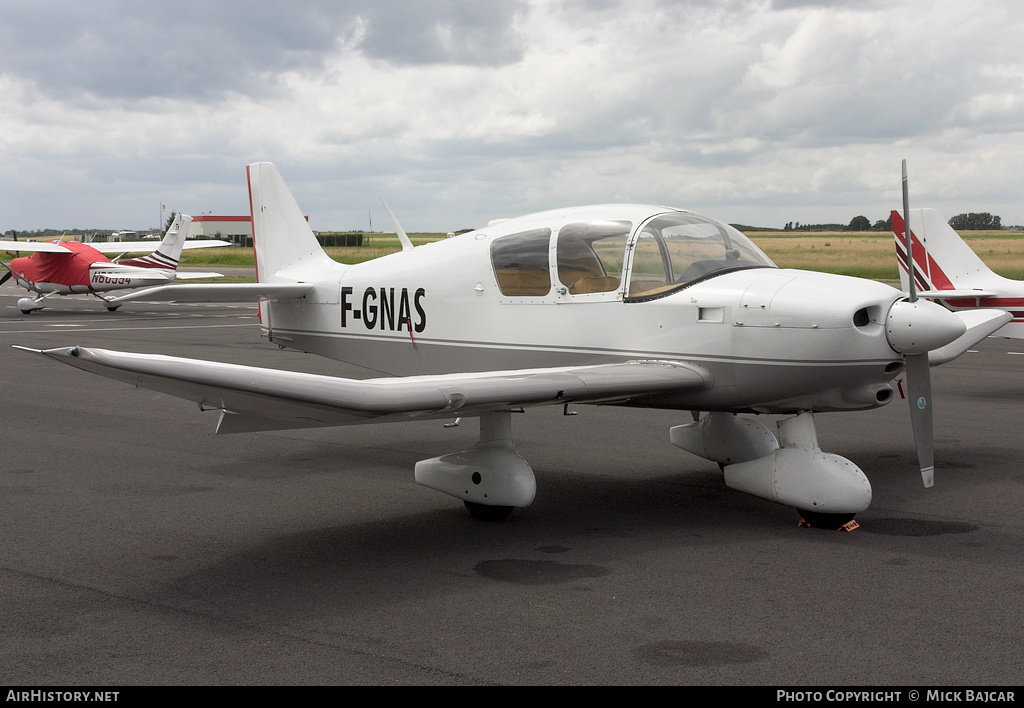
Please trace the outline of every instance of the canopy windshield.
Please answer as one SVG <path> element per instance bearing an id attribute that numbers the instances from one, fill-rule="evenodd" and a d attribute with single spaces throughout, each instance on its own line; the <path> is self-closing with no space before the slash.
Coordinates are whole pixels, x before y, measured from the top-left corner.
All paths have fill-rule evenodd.
<path id="1" fill-rule="evenodd" d="M 749 268 L 776 267 L 773 262 L 744 235 L 732 227 L 689 213 L 677 212 L 656 217 L 644 226 L 637 238 L 634 250 L 627 299 L 634 300 L 659 297 L 696 282 L 727 272 Z"/>

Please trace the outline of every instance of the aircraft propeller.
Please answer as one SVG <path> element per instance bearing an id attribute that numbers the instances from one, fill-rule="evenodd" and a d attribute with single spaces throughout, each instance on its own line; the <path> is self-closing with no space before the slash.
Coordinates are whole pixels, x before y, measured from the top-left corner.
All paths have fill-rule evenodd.
<path id="1" fill-rule="evenodd" d="M 911 276 L 909 280 L 909 297 L 907 301 L 897 303 L 890 309 L 890 345 L 905 355 L 908 392 L 912 427 L 923 484 L 928 489 L 934 484 L 934 443 L 930 372 L 928 351 L 934 347 L 918 341 L 894 343 L 891 329 L 894 319 L 898 319 L 902 313 L 918 315 L 917 311 L 925 306 L 935 318 L 923 327 L 918 322 L 918 334 L 923 329 L 938 332 L 946 327 L 954 327 L 952 320 L 940 323 L 949 312 L 937 304 L 918 299 L 913 271 L 914 265 L 909 210 L 909 194 L 906 159 L 902 163 L 902 183 L 904 234 Z M 909 321 L 904 324 L 908 333 L 912 325 Z M 944 316 L 939 316 L 940 309 Z"/>
<path id="2" fill-rule="evenodd" d="M 8 280 L 12 277 L 12 272 L 8 271 L 1 277 L 0 278 L 0 285 L 2 285 Z"/>

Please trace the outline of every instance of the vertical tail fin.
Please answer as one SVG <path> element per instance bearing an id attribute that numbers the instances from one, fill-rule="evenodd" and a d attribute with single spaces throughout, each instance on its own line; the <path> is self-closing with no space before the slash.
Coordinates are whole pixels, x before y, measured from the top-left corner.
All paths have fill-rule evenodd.
<path id="1" fill-rule="evenodd" d="M 179 213 L 171 224 L 157 249 L 151 255 L 120 262 L 123 264 L 132 266 L 176 270 L 188 231 L 193 217 Z"/>
<path id="2" fill-rule="evenodd" d="M 978 278 L 992 273 L 989 269 L 948 223 L 933 209 L 911 209 L 910 216 L 914 255 L 913 274 L 917 287 L 922 290 L 951 290 L 966 289 L 978 284 Z M 891 212 L 902 289 L 909 290 L 910 270 L 903 237 L 904 227 L 902 215 L 896 211 Z"/>
<path id="3" fill-rule="evenodd" d="M 328 273 L 335 276 L 346 267 L 329 258 L 321 247 L 304 216 L 274 165 L 266 162 L 247 165 L 257 278 L 261 282 L 308 282 Z"/>

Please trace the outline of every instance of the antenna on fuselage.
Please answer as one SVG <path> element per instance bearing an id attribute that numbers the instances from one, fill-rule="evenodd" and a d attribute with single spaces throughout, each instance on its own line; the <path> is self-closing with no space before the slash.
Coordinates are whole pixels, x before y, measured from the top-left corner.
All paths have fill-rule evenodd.
<path id="1" fill-rule="evenodd" d="M 378 194 L 379 197 L 393 224 L 396 230 L 396 233 L 402 245 L 403 251 L 408 250 L 412 250 L 414 247 L 406 233 L 402 228 L 394 214 L 384 199 L 382 195 Z"/>

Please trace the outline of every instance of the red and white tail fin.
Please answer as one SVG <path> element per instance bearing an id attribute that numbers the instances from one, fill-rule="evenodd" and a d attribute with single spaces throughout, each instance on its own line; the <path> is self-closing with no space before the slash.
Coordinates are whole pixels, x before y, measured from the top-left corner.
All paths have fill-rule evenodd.
<path id="1" fill-rule="evenodd" d="M 258 282 L 311 282 L 321 279 L 337 277 L 347 267 L 331 259 L 323 250 L 293 197 L 274 165 L 266 162 L 247 165 L 253 232 L 253 236 Z"/>
<path id="2" fill-rule="evenodd" d="M 916 286 L 920 291 L 950 291 L 989 287 L 993 273 L 935 209 L 911 209 L 910 215 L 914 257 L 913 273 Z M 904 225 L 902 215 L 894 210 L 891 214 L 902 290 L 908 291 L 910 272 L 904 238 Z"/>
<path id="3" fill-rule="evenodd" d="M 1024 283 L 1004 277 L 990 270 L 959 235 L 934 209 L 910 210 L 914 257 L 913 271 L 919 295 L 939 302 L 955 311 L 1003 309 L 1014 318 L 991 336 L 1024 339 Z M 899 212 L 892 211 L 892 219 L 902 288 L 905 292 L 909 290 L 908 262 L 903 234 L 903 220 Z"/>
<path id="4" fill-rule="evenodd" d="M 151 254 L 143 257 L 122 261 L 121 265 L 129 265 L 137 267 L 162 269 L 176 271 L 192 218 L 193 217 L 179 213 L 171 224 L 157 249 Z"/>

